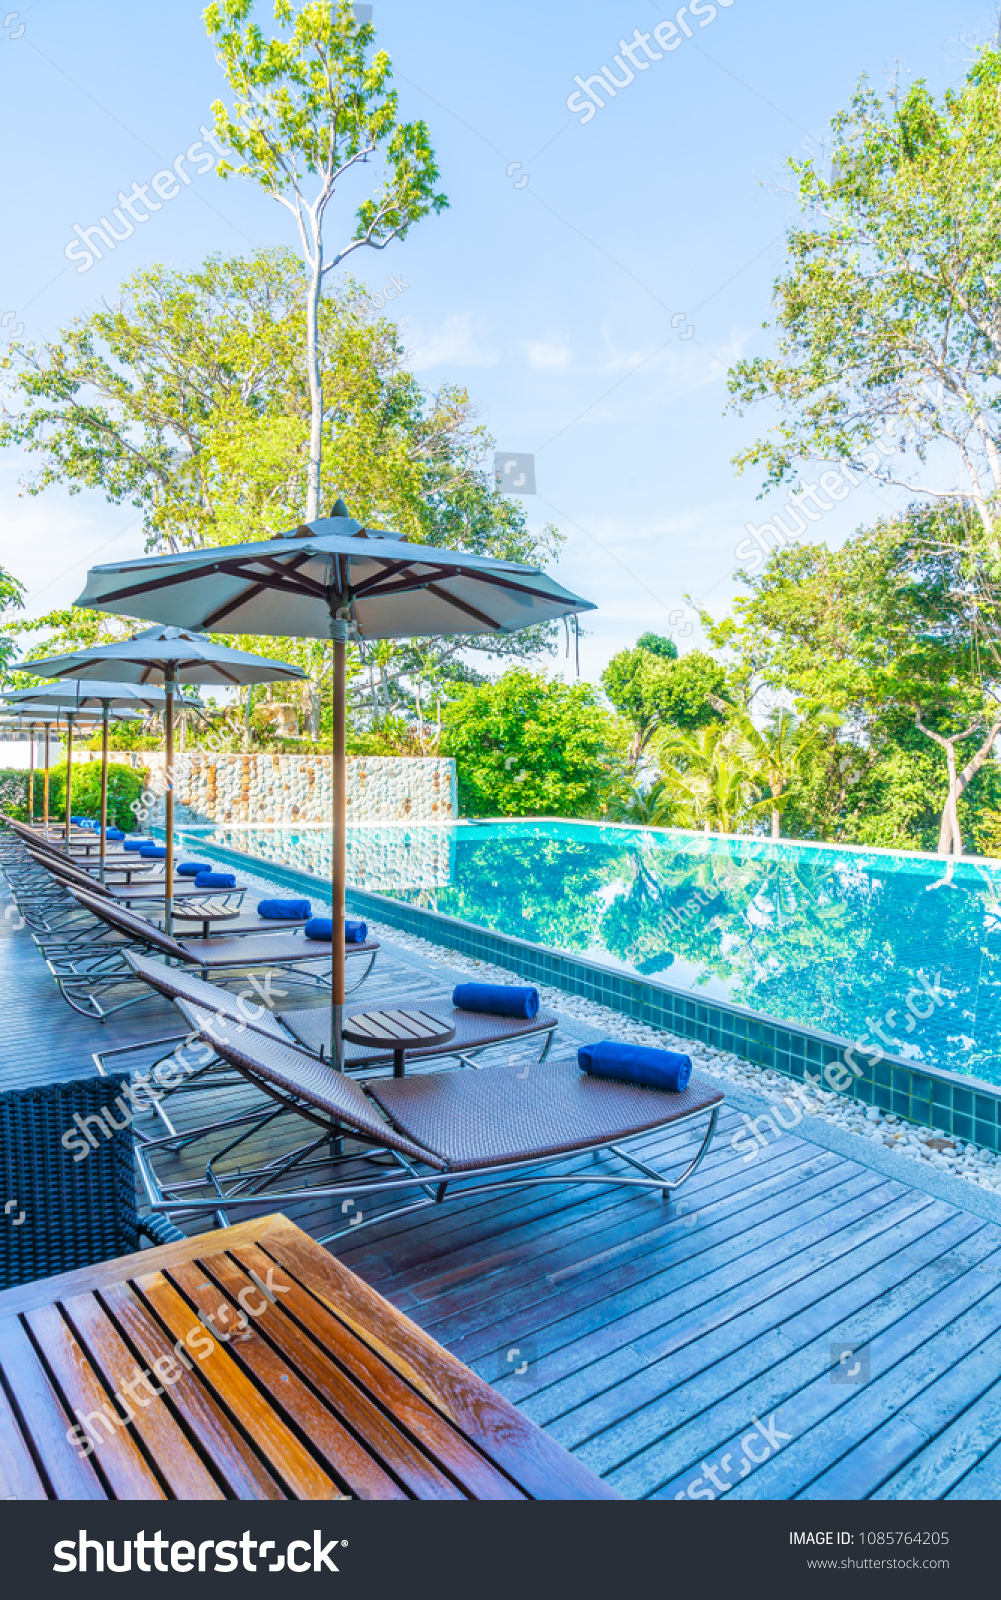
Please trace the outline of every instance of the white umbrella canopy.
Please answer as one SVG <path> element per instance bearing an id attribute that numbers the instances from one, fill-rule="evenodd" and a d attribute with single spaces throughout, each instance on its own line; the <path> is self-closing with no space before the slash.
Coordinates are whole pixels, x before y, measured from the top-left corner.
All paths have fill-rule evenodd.
<path id="1" fill-rule="evenodd" d="M 334 662 L 333 747 L 332 994 L 331 1063 L 339 1069 L 343 1063 L 342 1025 L 345 979 L 345 949 L 337 930 L 344 914 L 346 879 L 345 653 L 350 635 L 365 640 L 480 633 L 511 634 L 530 625 L 594 609 L 536 568 L 452 550 L 412 545 L 395 535 L 362 526 L 339 500 L 331 517 L 304 524 L 277 539 L 134 560 L 91 568 L 78 606 L 126 614 L 138 608 L 166 623 L 198 629 L 221 628 L 236 633 L 332 639 Z"/>
<path id="2" fill-rule="evenodd" d="M 99 880 L 104 882 L 107 835 L 107 795 L 109 752 L 109 720 L 133 720 L 141 714 L 134 709 L 112 711 L 112 707 L 134 708 L 140 706 L 155 712 L 163 710 L 166 704 L 166 690 L 159 686 L 97 680 L 64 679 L 58 682 L 4 693 L 0 698 L 16 706 L 29 702 L 34 706 L 56 707 L 70 714 L 67 775 L 66 845 L 69 849 L 69 824 L 72 776 L 72 754 L 73 712 L 88 710 L 95 716 L 100 714 L 102 731 L 102 760 L 100 816 Z M 195 698 L 178 695 L 175 700 L 184 705 L 199 708 L 201 703 Z M 48 760 L 46 756 L 46 803 L 48 790 Z"/>
<path id="3" fill-rule="evenodd" d="M 18 664 L 18 669 L 46 678 L 97 681 L 105 688 L 110 684 L 163 685 L 165 730 L 165 930 L 172 932 L 174 707 L 179 681 L 230 686 L 306 677 L 299 667 L 226 647 L 184 626 L 154 626 L 127 640 L 121 640 L 55 657 Z"/>

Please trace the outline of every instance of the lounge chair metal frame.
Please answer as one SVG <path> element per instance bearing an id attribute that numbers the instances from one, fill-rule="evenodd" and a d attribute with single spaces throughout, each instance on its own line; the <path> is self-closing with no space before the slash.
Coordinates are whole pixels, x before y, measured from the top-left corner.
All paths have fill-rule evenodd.
<path id="1" fill-rule="evenodd" d="M 375 1114 L 360 1121 L 270 1078 L 257 1050 L 206 1026 L 211 1019 L 200 1009 L 177 1002 L 193 1030 L 275 1103 L 277 1110 L 252 1110 L 219 1123 L 212 1132 L 245 1130 L 209 1156 L 202 1179 L 163 1180 L 153 1164 L 158 1150 L 176 1151 L 206 1133 L 204 1129 L 144 1141 L 136 1147 L 137 1164 L 151 1210 L 176 1219 L 210 1212 L 226 1227 L 230 1211 L 263 1205 L 269 1209 L 322 1198 L 356 1203 L 362 1195 L 401 1195 L 419 1189 L 423 1197 L 372 1215 L 355 1211 L 354 1219 L 318 1240 L 324 1244 L 358 1233 L 359 1227 L 442 1205 L 448 1193 L 477 1196 L 536 1183 L 616 1185 L 645 1190 L 659 1189 L 665 1201 L 697 1171 L 713 1140 L 724 1095 L 718 1090 L 691 1110 L 659 1119 L 635 1132 L 612 1134 L 529 1157 L 450 1168 L 432 1148 L 422 1149 L 388 1120 L 382 1134 Z M 259 1166 L 223 1173 L 218 1165 L 244 1142 L 282 1114 L 293 1114 L 319 1127 L 321 1135 Z M 709 1123 L 698 1150 L 676 1178 L 667 1177 L 622 1146 L 668 1127 L 682 1126 L 709 1112 Z M 404 1176 L 388 1176 L 378 1168 L 372 1176 L 274 1191 L 270 1186 L 294 1169 L 300 1175 L 373 1158 L 344 1150 L 344 1138 L 396 1161 Z M 590 1154 L 595 1160 L 607 1150 L 641 1175 L 637 1177 L 590 1172 L 540 1173 L 541 1166 Z M 296 1054 L 315 1066 L 315 1060 L 287 1045 L 283 1057 L 293 1072 Z M 347 1080 L 362 1091 L 377 1093 L 379 1088 Z M 330 1146 L 322 1160 L 312 1159 L 322 1146 Z M 670 1099 L 664 1091 L 645 1089 L 644 1093 Z"/>
<path id="2" fill-rule="evenodd" d="M 253 953 L 249 938 L 246 942 L 248 954 L 233 952 L 228 960 L 220 958 L 222 939 L 203 941 L 203 952 L 193 949 L 194 941 L 175 938 L 125 908 L 75 887 L 71 891 L 76 902 L 121 936 L 120 941 L 94 957 L 58 953 L 46 959 L 61 994 L 74 1011 L 98 1021 L 150 998 L 149 986 L 112 1006 L 105 1006 L 101 997 L 118 986 L 137 984 L 136 972 L 124 958 L 128 950 L 161 955 L 190 970 L 198 971 L 206 981 L 210 972 L 282 971 L 297 981 L 324 989 L 330 981 L 329 953 L 320 945 L 312 951 L 304 939 L 301 956 L 283 958 L 280 933 L 262 933 L 259 937 L 262 948 L 268 940 L 275 939 L 275 954 Z M 367 966 L 351 991 L 363 984 L 379 952 L 377 941 L 347 948 L 349 956 L 369 956 Z M 325 963 L 321 972 L 304 971 L 304 966 Z"/>

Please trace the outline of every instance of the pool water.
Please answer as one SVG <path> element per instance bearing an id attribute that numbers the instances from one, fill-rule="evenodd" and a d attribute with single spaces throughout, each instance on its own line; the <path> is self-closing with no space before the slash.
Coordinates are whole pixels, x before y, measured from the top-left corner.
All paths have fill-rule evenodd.
<path id="1" fill-rule="evenodd" d="M 586 956 L 684 989 L 735 1002 L 761 1013 L 862 1042 L 861 1046 L 1001 1083 L 1001 868 L 988 863 L 948 862 L 893 852 L 869 852 L 748 839 L 729 840 L 665 829 L 629 829 L 556 821 L 515 821 L 485 824 L 351 829 L 348 881 L 491 929 Z M 199 849 L 215 843 L 328 877 L 330 839 L 325 829 L 198 828 Z"/>

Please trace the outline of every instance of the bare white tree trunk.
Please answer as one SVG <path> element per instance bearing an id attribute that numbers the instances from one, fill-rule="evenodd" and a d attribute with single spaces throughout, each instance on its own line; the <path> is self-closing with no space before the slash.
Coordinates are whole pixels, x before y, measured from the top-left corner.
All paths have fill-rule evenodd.
<path id="1" fill-rule="evenodd" d="M 980 747 L 963 770 L 957 773 L 956 745 L 968 738 L 976 731 L 976 725 L 972 725 L 962 733 L 947 738 L 932 731 L 923 724 L 920 714 L 916 714 L 916 726 L 927 736 L 942 747 L 946 756 L 949 788 L 941 819 L 937 850 L 940 855 L 961 856 L 963 847 L 958 815 L 958 799 L 972 779 L 988 759 L 1001 727 L 1001 716 L 996 718 Z"/>
<path id="2" fill-rule="evenodd" d="M 308 472 L 306 521 L 311 523 L 320 516 L 323 415 L 323 398 L 319 346 L 319 308 L 322 291 L 322 249 L 318 238 L 314 244 L 310 289 L 307 305 L 307 355 L 311 408 L 310 450 Z"/>

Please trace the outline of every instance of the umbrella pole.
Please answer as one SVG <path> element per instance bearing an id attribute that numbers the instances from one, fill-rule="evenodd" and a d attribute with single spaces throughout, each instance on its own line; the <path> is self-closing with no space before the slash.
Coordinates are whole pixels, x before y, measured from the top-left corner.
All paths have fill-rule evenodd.
<path id="1" fill-rule="evenodd" d="M 332 846 L 332 979 L 331 1002 L 331 1064 L 338 1072 L 344 1069 L 343 1021 L 345 993 L 345 941 L 344 928 L 346 876 L 346 670 L 347 622 L 332 616 L 330 629 L 333 646 L 333 703 L 332 798 L 333 823 Z"/>
<path id="2" fill-rule="evenodd" d="M 172 908 L 174 809 L 173 779 L 174 709 L 173 697 L 175 686 L 173 675 L 174 663 L 169 663 L 167 669 L 171 676 L 165 680 L 165 778 L 166 782 L 165 797 L 165 830 L 166 834 L 164 930 L 169 937 L 172 933 Z"/>
<path id="3" fill-rule="evenodd" d="M 73 726 L 73 713 L 68 711 L 66 715 L 67 727 L 67 765 L 65 795 L 65 823 L 64 836 L 66 853 L 70 854 L 71 844 L 71 800 L 72 778 Z"/>
<path id="4" fill-rule="evenodd" d="M 44 752 L 44 773 L 43 794 L 44 814 L 43 829 L 44 837 L 48 838 L 49 830 L 49 780 L 50 758 L 50 739 L 51 723 L 47 722 L 43 725 L 45 729 Z"/>
<path id="5" fill-rule="evenodd" d="M 30 752 L 29 757 L 28 820 L 29 827 L 33 825 L 34 770 L 35 749 L 34 732 L 36 723 L 29 723 Z"/>
<path id="6" fill-rule="evenodd" d="M 105 880 L 105 867 L 107 828 L 109 715 L 109 701 L 105 700 L 103 704 L 102 731 L 101 813 L 99 881 L 103 884 Z"/>

